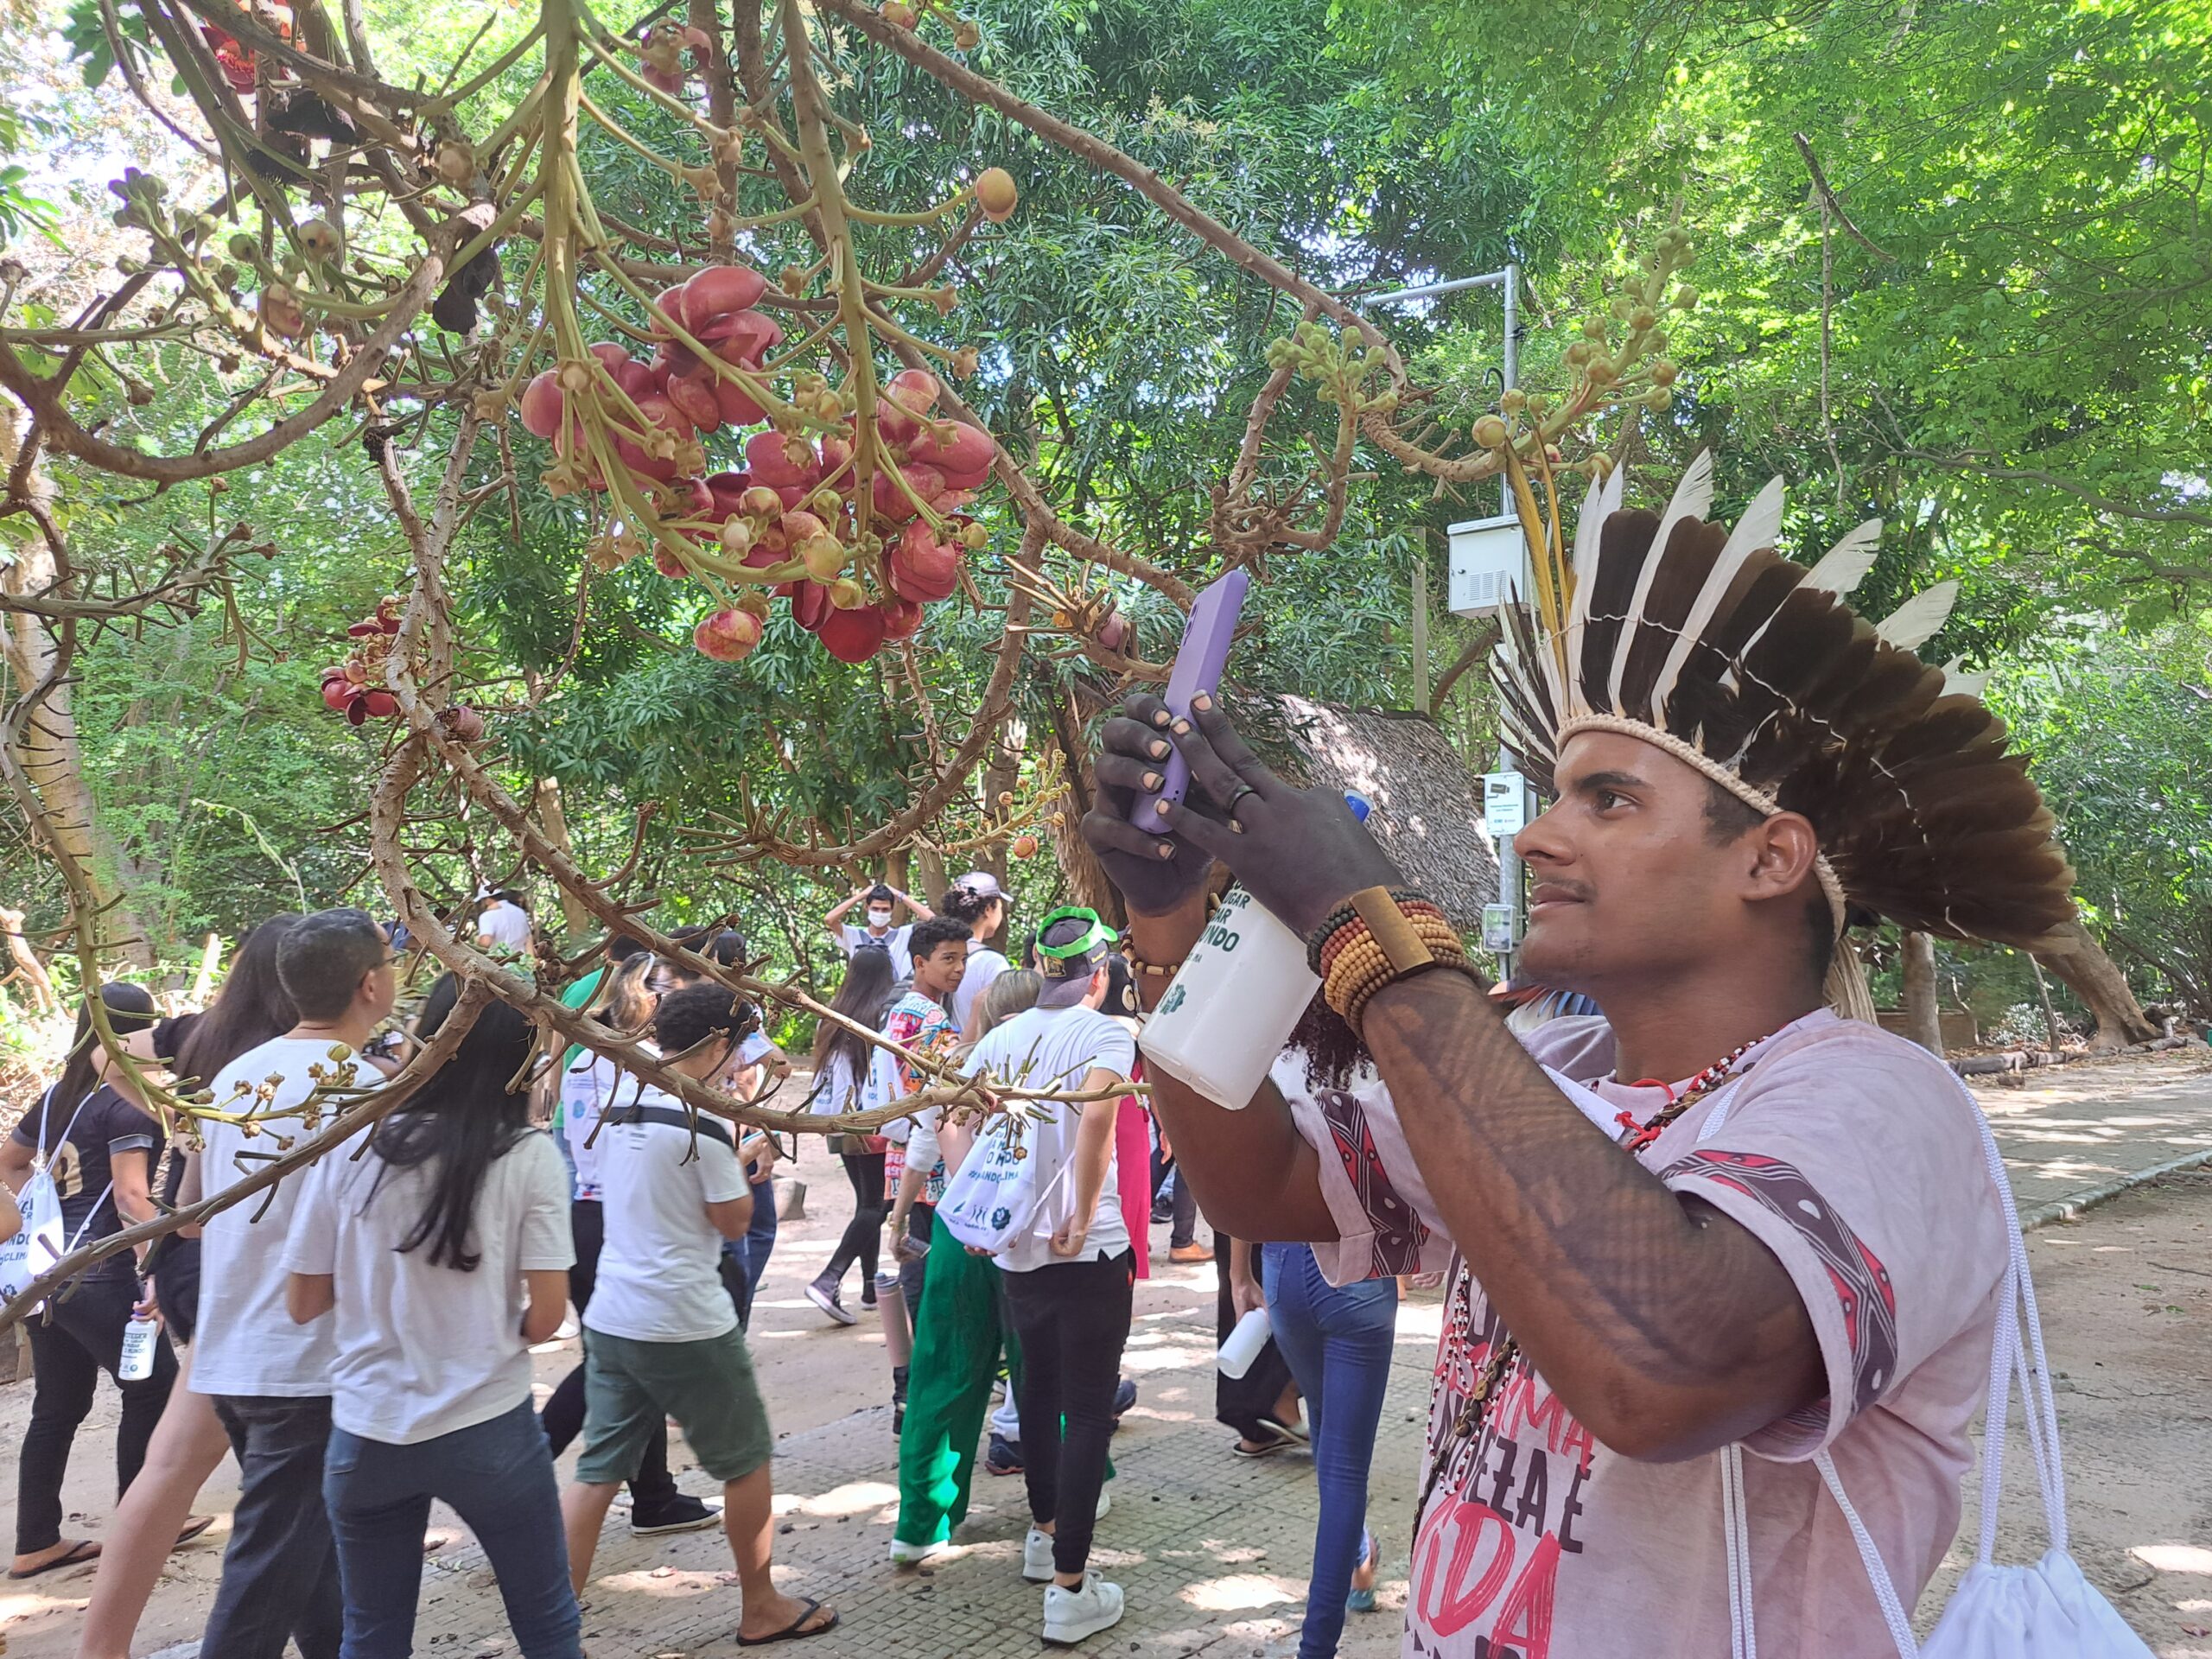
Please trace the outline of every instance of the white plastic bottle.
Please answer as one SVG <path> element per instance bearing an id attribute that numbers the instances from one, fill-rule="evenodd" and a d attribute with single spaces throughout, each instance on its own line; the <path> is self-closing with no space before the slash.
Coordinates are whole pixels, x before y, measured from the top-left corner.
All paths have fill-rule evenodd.
<path id="1" fill-rule="evenodd" d="M 1273 1066 L 1321 982 L 1307 965 L 1305 941 L 1274 918 L 1242 887 L 1231 887 L 1143 1027 L 1139 1041 L 1147 1067 L 1163 1072 L 1230 1110 L 1247 1106 Z M 1356 795 L 1345 798 L 1363 822 L 1368 816 L 1367 802 Z"/>
<path id="2" fill-rule="evenodd" d="M 117 1376 L 120 1382 L 146 1381 L 153 1373 L 156 1341 L 160 1329 L 159 1320 L 151 1318 L 134 1317 L 125 1324 Z"/>

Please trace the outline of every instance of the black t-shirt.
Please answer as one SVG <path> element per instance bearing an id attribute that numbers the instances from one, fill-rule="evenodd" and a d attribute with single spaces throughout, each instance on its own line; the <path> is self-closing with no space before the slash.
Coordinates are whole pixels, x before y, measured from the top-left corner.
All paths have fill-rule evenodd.
<path id="1" fill-rule="evenodd" d="M 19 1144 L 49 1153 L 48 1167 L 59 1193 L 63 1220 L 65 1250 L 111 1236 L 123 1226 L 111 1189 L 114 1155 L 133 1150 L 145 1154 L 149 1175 L 159 1162 L 165 1140 L 159 1122 L 104 1084 L 93 1091 L 73 1115 L 50 1101 L 33 1107 L 16 1125 L 12 1136 Z M 118 1276 L 134 1270 L 128 1254 L 111 1258 L 94 1272 Z"/>

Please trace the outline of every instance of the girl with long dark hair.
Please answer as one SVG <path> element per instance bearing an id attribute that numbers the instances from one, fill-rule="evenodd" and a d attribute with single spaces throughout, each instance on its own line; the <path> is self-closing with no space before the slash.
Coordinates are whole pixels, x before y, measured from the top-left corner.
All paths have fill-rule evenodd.
<path id="1" fill-rule="evenodd" d="M 301 1325 L 334 1311 L 330 1438 L 323 1484 L 344 1590 L 344 1650 L 350 1659 L 404 1659 L 412 1649 L 423 1535 L 433 1498 L 449 1503 L 475 1534 L 494 1570 L 518 1646 L 526 1659 L 581 1659 L 580 1613 L 569 1584 L 552 1460 L 532 1408 L 530 1345 L 550 1338 L 565 1313 L 570 1262 L 568 1174 L 550 1137 L 531 1128 L 526 1076 L 535 1033 L 524 1015 L 496 1001 L 483 1007 L 452 1055 L 410 1100 L 373 1129 L 361 1155 L 321 1160 L 296 1205 L 285 1251 L 288 1311 Z M 433 1039 L 457 1006 L 459 982 L 448 974 L 435 985 L 418 1019 L 417 1038 Z"/>
<path id="2" fill-rule="evenodd" d="M 115 1512 L 96 1576 L 78 1649 L 78 1659 L 128 1659 L 136 1629 L 171 1549 L 205 1531 L 214 1517 L 192 1515 L 190 1505 L 231 1447 L 209 1397 L 189 1388 L 190 1357 L 186 1357 L 147 1451 L 146 1463 Z M 276 974 L 277 947 L 298 918 L 282 913 L 262 922 L 244 938 L 215 1001 L 202 1012 L 164 1019 L 125 1038 L 124 1049 L 134 1059 L 168 1065 L 182 1087 L 203 1086 L 234 1058 L 290 1030 L 299 1016 Z M 200 1241 L 172 1233 L 150 1251 L 156 1304 L 169 1336 L 190 1343 L 198 1300 Z M 173 1154 L 162 1192 L 167 1204 L 178 1202 L 184 1160 Z"/>
<path id="3" fill-rule="evenodd" d="M 153 1370 L 143 1379 L 125 1380 L 121 1373 L 123 1337 L 139 1297 L 137 1261 L 125 1252 L 80 1274 L 68 1294 L 50 1298 L 42 1314 L 26 1322 L 35 1365 L 35 1392 L 19 1457 L 16 1551 L 9 1577 L 21 1580 L 98 1556 L 99 1545 L 62 1538 L 60 1491 L 77 1428 L 89 1411 L 102 1370 L 115 1380 L 124 1399 L 116 1449 L 118 1498 L 136 1479 L 177 1372 L 167 1338 L 157 1336 Z M 34 1176 L 43 1173 L 59 1200 L 61 1252 L 99 1241 L 154 1216 L 150 1185 L 165 1142 L 162 1130 L 126 1076 L 103 1084 L 89 1003 L 80 1009 L 68 1058 L 59 1077 L 0 1145 L 0 1177 L 19 1196 Z M 110 1028 L 120 1033 L 151 1026 L 156 1005 L 143 987 L 118 982 L 99 992 Z"/>
<path id="4" fill-rule="evenodd" d="M 881 1135 L 872 1134 L 840 1135 L 840 1157 L 855 1193 L 855 1209 L 824 1270 L 804 1288 L 807 1298 L 840 1325 L 852 1325 L 857 1318 L 841 1300 L 842 1278 L 856 1260 L 861 1267 L 863 1306 L 874 1306 L 880 1233 L 887 1210 L 885 1189 L 886 1143 Z M 812 1053 L 817 1088 L 812 1109 L 817 1114 L 837 1115 L 888 1104 L 899 1092 L 893 1054 L 830 1020 L 817 1024 Z M 894 997 L 897 976 L 891 952 L 881 946 L 865 944 L 854 950 L 844 980 L 830 1004 L 832 1010 L 871 1030 L 879 1030 Z"/>

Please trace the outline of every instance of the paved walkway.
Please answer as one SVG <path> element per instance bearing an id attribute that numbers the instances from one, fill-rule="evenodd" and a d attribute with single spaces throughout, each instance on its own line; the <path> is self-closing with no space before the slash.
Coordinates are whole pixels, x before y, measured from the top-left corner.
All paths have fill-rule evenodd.
<path id="1" fill-rule="evenodd" d="M 812 1184 L 810 1217 L 787 1224 L 770 1269 L 753 1343 L 778 1429 L 779 1581 L 788 1592 L 831 1599 L 845 1618 L 841 1630 L 803 1649 L 820 1659 L 978 1659 L 1037 1654 L 1041 1592 L 1018 1577 L 1025 1505 L 1018 1480 L 978 1478 L 977 1502 L 957 1548 L 920 1571 L 893 1572 L 884 1560 L 896 1502 L 885 1357 L 872 1319 L 852 1330 L 830 1329 L 799 1294 L 839 1233 L 851 1199 L 836 1167 L 817 1150 L 799 1173 Z M 1142 1391 L 1116 1442 L 1115 1507 L 1099 1529 L 1096 1564 L 1126 1587 L 1130 1613 L 1121 1626 L 1084 1644 L 1083 1653 L 1276 1657 L 1294 1651 L 1308 1564 L 1314 1503 L 1310 1462 L 1301 1452 L 1249 1464 L 1229 1455 L 1230 1433 L 1212 1421 L 1213 1269 L 1163 1265 L 1160 1276 L 1141 1286 L 1126 1367 Z M 1980 1086 L 2025 1207 L 2212 1146 L 2212 1065 L 2202 1054 L 2175 1053 L 2029 1075 L 2027 1087 Z M 617 1520 L 602 1543 L 585 1632 L 592 1659 L 719 1659 L 733 1654 L 738 1597 L 719 1533 L 633 1541 Z M 1406 1305 L 1376 1468 L 1373 1524 L 1384 1546 L 1380 1611 L 1351 1618 L 1342 1651 L 1350 1659 L 1396 1654 L 1418 1428 L 1439 1316 L 1433 1297 Z M 427 1558 L 417 1651 L 458 1659 L 514 1652 L 480 1553 L 448 1513 L 433 1521 L 443 1539 Z M 224 1516 L 206 1540 L 176 1555 L 142 1628 L 137 1652 L 187 1659 L 212 1593 L 235 1490 L 227 1463 L 202 1499 Z M 73 1653 L 89 1570 L 0 1586 L 0 1630 L 11 1659 L 60 1659 Z M 105 1389 L 79 1437 L 67 1497 L 73 1530 L 97 1537 L 108 1511 L 115 1395 Z M 18 1443 L 30 1389 L 0 1389 L 0 1445 Z M 574 1343 L 550 1344 L 537 1361 L 542 1388 L 575 1363 Z M 709 1490 L 677 1442 L 678 1477 L 693 1491 Z"/>
<path id="2" fill-rule="evenodd" d="M 2015 1088 L 1989 1077 L 1972 1080 L 2011 1172 L 2016 1198 L 2024 1213 L 2191 1154 L 2212 1153 L 2212 1058 L 2202 1050 L 2176 1051 L 2031 1071 Z"/>

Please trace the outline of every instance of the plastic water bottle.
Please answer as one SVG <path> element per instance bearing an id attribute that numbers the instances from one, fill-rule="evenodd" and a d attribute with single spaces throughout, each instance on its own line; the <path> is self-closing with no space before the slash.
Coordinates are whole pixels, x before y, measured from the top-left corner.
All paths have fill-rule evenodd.
<path id="1" fill-rule="evenodd" d="M 1285 926 L 1241 887 L 1231 887 L 1142 1029 L 1139 1042 L 1147 1067 L 1167 1075 L 1230 1110 L 1248 1106 L 1286 1045 L 1321 983 L 1307 965 L 1305 941 Z M 1363 823 L 1370 810 L 1364 798 L 1348 793 L 1344 799 Z"/>
<path id="2" fill-rule="evenodd" d="M 156 1319 L 134 1316 L 124 1327 L 117 1376 L 121 1382 L 136 1382 L 148 1380 L 152 1376 L 160 1322 Z"/>
<path id="3" fill-rule="evenodd" d="M 1255 1307 L 1243 1315 L 1217 1351 L 1217 1368 L 1221 1374 L 1233 1381 L 1242 1378 L 1263 1351 L 1272 1332 L 1269 1318 L 1265 1307 Z"/>

